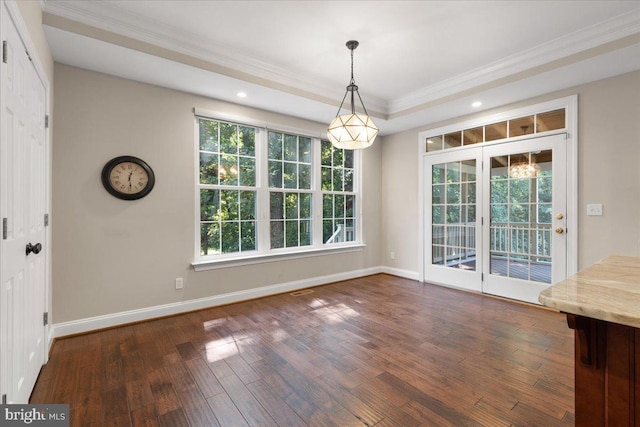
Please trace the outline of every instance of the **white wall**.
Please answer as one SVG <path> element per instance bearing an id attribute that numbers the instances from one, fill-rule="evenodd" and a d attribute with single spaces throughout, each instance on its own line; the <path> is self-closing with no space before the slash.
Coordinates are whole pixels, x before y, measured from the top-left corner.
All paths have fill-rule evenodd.
<path id="1" fill-rule="evenodd" d="M 383 162 L 382 175 L 382 263 L 396 269 L 419 272 L 419 263 L 417 251 L 420 237 L 418 233 L 418 132 L 553 99 L 578 93 L 579 125 L 578 147 L 579 193 L 578 267 L 581 269 L 611 254 L 640 255 L 640 71 L 607 79 L 492 110 L 451 120 L 385 137 L 382 153 Z M 586 217 L 586 203 L 603 203 L 604 215 L 600 217 Z M 391 260 L 388 254 L 393 251 L 397 259 Z"/>
<path id="2" fill-rule="evenodd" d="M 53 319 L 56 323 L 247 290 L 254 288 L 380 266 L 380 180 L 382 138 L 363 153 L 364 236 L 366 248 L 362 251 L 196 272 L 191 267 L 194 245 L 195 189 L 195 144 L 193 108 L 197 107 L 318 132 L 326 130 L 326 124 L 311 122 L 131 81 L 63 65 L 55 64 L 55 105 L 53 169 Z M 100 175 L 103 165 L 114 156 L 128 154 L 142 158 L 150 164 L 156 174 L 156 184 L 149 196 L 134 202 L 118 200 L 107 193 L 101 185 Z M 185 277 L 185 289 L 179 292 L 173 288 L 176 277 Z"/>

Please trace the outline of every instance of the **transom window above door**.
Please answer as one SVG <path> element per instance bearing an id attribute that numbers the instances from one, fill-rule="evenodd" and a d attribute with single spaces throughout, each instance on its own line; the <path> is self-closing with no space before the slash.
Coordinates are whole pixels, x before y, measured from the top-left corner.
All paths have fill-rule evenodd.
<path id="1" fill-rule="evenodd" d="M 442 134 L 437 134 L 426 138 L 426 152 L 433 152 L 496 141 L 556 130 L 564 129 L 566 125 L 566 109 L 562 108 L 514 118 L 486 124 L 466 129 L 462 129 Z"/>

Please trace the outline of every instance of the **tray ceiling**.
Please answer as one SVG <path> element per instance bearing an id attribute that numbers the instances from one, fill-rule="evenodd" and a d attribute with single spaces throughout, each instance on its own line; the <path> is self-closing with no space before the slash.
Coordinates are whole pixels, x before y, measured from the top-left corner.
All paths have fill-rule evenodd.
<path id="1" fill-rule="evenodd" d="M 483 110 L 603 78 L 640 69 L 640 2 L 634 1 L 309 1 L 88 1 L 45 0 L 44 28 L 55 60 L 62 63 L 326 123 L 333 119 L 349 79 L 349 52 L 344 43 L 351 38 L 361 41 L 355 53 L 355 78 L 369 112 L 376 116 L 382 135 L 396 132 L 475 112 L 470 103 L 481 99 Z M 240 100 L 236 92 L 245 91 L 248 96 Z"/>

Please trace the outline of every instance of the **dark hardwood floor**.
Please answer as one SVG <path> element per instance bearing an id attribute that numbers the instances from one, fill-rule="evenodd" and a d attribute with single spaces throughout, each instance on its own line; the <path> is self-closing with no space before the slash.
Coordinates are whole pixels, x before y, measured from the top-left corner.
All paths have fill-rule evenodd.
<path id="1" fill-rule="evenodd" d="M 550 426 L 574 424 L 574 401 L 573 336 L 562 314 L 526 305 L 430 285 L 386 275 L 377 275 L 314 288 L 297 296 L 286 294 L 171 317 L 55 341 L 49 363 L 43 368 L 30 403 L 70 403 L 71 426 L 401 426 Z"/>

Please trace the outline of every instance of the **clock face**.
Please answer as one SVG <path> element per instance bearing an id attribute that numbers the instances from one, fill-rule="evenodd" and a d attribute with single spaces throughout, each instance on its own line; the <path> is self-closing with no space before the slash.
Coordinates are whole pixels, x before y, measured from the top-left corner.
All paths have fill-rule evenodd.
<path id="1" fill-rule="evenodd" d="M 118 191 L 127 194 L 135 194 L 141 192 L 146 186 L 148 184 L 149 178 L 148 174 L 144 168 L 133 162 L 122 162 L 115 166 L 111 171 L 109 178 L 112 187 Z"/>
<path id="2" fill-rule="evenodd" d="M 109 161 L 104 167 L 102 173 L 102 181 L 105 188 L 110 194 L 121 199 L 128 200 L 134 200 L 139 199 L 147 195 L 153 188 L 155 181 L 154 173 L 147 163 L 140 159 L 132 156 L 120 156 Z"/>

